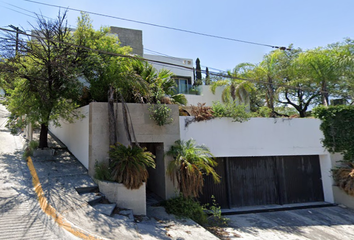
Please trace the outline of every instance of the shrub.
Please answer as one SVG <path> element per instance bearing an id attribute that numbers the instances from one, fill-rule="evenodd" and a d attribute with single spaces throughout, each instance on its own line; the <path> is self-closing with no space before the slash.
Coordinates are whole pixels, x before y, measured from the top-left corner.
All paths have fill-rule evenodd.
<path id="1" fill-rule="evenodd" d="M 208 217 L 208 225 L 211 226 L 227 226 L 230 219 L 223 217 L 221 213 L 221 208 L 217 202 L 213 194 L 212 196 L 212 203 L 211 207 L 210 204 L 207 204 L 203 206 L 206 210 L 207 208 L 209 213 L 210 214 L 212 215 Z"/>
<path id="2" fill-rule="evenodd" d="M 165 203 L 166 212 L 172 214 L 177 215 L 175 216 L 180 217 L 189 218 L 202 225 L 205 225 L 207 222 L 207 215 L 204 211 L 205 209 L 200 204 L 200 203 L 189 197 L 185 198 L 181 193 L 178 197 L 168 199 Z"/>
<path id="3" fill-rule="evenodd" d="M 147 181 L 148 175 L 147 167 L 151 167 L 155 168 L 155 163 L 154 158 L 156 157 L 150 152 L 146 151 L 145 152 L 146 148 L 142 148 L 136 145 L 127 147 L 120 143 L 110 146 L 109 156 L 111 160 L 110 167 L 112 180 L 117 182 L 122 183 L 129 189 L 138 189 L 143 183 Z"/>
<path id="4" fill-rule="evenodd" d="M 210 151 L 206 146 L 202 145 L 197 145 L 195 140 L 191 139 L 187 141 L 177 140 L 167 153 L 167 155 L 172 156 L 173 160 L 169 164 L 167 168 L 167 173 L 170 177 L 174 184 L 176 178 L 179 190 L 182 192 L 183 196 L 188 197 L 197 197 L 201 193 L 204 182 L 203 175 L 207 175 L 211 174 L 213 178 L 216 183 L 220 182 L 220 176 L 216 172 L 214 168 L 217 164 L 213 156 Z"/>
<path id="5" fill-rule="evenodd" d="M 223 104 L 219 102 L 213 102 L 212 110 L 213 110 L 215 118 L 216 117 L 228 117 L 232 118 L 234 122 L 240 122 L 247 121 L 251 117 L 251 113 L 246 112 L 246 107 L 243 105 L 237 105 L 235 100 L 232 102 Z"/>
<path id="6" fill-rule="evenodd" d="M 108 166 L 108 165 L 103 162 L 99 163 L 96 160 L 95 167 L 95 173 L 94 177 L 99 180 L 106 181 L 110 181 L 112 180 L 110 170 Z"/>
<path id="7" fill-rule="evenodd" d="M 29 142 L 29 143 L 23 154 L 23 157 L 26 158 L 33 155 L 33 151 L 38 148 L 39 144 L 38 141 L 33 141 Z"/>
<path id="8" fill-rule="evenodd" d="M 161 104 L 158 100 L 158 103 L 150 106 L 148 109 L 150 113 L 150 118 L 155 121 L 157 125 L 161 126 L 172 123 L 173 119 L 171 117 L 171 109 L 165 104 Z"/>

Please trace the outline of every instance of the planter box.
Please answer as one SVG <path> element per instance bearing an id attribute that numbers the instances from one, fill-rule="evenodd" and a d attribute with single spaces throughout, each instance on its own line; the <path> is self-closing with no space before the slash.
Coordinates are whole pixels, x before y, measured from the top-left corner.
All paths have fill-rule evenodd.
<path id="1" fill-rule="evenodd" d="M 120 183 L 104 181 L 96 180 L 98 184 L 100 192 L 102 192 L 109 201 L 117 204 L 118 207 L 123 208 L 131 209 L 134 215 L 146 215 L 146 187 L 145 182 L 139 189 L 133 190 L 127 189 L 124 185 Z"/>
<path id="2" fill-rule="evenodd" d="M 354 197 L 349 195 L 338 187 L 337 186 L 333 186 L 333 188 L 334 200 L 336 204 L 341 204 L 349 208 L 354 209 Z"/>

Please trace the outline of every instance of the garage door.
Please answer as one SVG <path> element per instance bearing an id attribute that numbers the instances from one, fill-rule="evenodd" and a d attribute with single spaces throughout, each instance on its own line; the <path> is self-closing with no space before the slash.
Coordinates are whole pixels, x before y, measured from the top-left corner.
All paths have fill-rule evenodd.
<path id="1" fill-rule="evenodd" d="M 199 198 L 202 203 L 210 202 L 210 196 L 214 195 L 223 208 L 263 205 L 299 203 L 310 202 L 323 201 L 323 193 L 319 157 L 311 155 L 312 156 L 292 156 L 270 157 L 255 157 L 227 158 L 217 159 L 222 163 L 216 170 L 222 178 L 221 184 L 214 184 L 210 178 L 206 178 L 202 196 Z"/>

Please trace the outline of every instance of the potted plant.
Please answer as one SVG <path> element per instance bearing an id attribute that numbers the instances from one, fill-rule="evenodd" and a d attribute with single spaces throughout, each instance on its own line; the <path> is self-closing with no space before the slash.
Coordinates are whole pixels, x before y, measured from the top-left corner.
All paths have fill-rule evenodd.
<path id="1" fill-rule="evenodd" d="M 148 173 L 147 168 L 151 167 L 155 168 L 155 162 L 154 160 L 155 156 L 150 152 L 146 151 L 146 148 L 141 148 L 140 146 L 134 145 L 125 146 L 119 142 L 114 145 L 111 145 L 109 153 L 110 161 L 109 167 L 103 164 L 96 164 L 96 172 L 95 177 L 99 177 L 98 182 L 99 189 L 109 201 L 114 202 L 121 208 L 125 208 L 132 209 L 135 215 L 146 215 L 146 203 L 145 184 L 148 178 Z"/>
<path id="2" fill-rule="evenodd" d="M 146 151 L 146 148 L 142 148 L 138 146 L 134 145 L 124 146 L 121 142 L 110 146 L 109 156 L 111 160 L 110 167 L 112 180 L 117 182 L 122 183 L 129 189 L 139 189 L 148 178 L 148 174 L 147 167 L 155 168 L 155 162 L 154 160 L 155 156 L 150 152 Z"/>

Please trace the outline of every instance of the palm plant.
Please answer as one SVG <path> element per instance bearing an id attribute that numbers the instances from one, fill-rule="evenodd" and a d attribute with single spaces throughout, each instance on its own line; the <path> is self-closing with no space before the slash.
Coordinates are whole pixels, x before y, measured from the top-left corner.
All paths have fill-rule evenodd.
<path id="1" fill-rule="evenodd" d="M 204 182 L 203 175 L 207 175 L 211 174 L 213 178 L 216 183 L 220 182 L 220 177 L 213 168 L 218 164 L 214 159 L 213 155 L 207 147 L 203 145 L 197 145 L 195 140 L 191 139 L 187 141 L 177 140 L 167 153 L 167 155 L 172 156 L 173 160 L 169 164 L 167 169 L 167 173 L 170 177 L 174 184 L 177 179 L 178 186 L 184 197 L 198 197 L 200 192 L 202 194 L 202 189 Z"/>
<path id="2" fill-rule="evenodd" d="M 249 95 L 254 89 L 253 83 L 247 80 L 242 80 L 242 78 L 247 78 L 251 70 L 253 69 L 254 65 L 249 63 L 241 63 L 236 66 L 232 71 L 228 71 L 227 74 L 230 78 L 225 80 L 220 80 L 212 83 L 211 88 L 212 92 L 215 93 L 216 87 L 221 86 L 226 86 L 222 93 L 222 98 L 223 102 L 231 102 L 237 99 L 242 103 L 247 103 L 249 99 Z"/>
<path id="3" fill-rule="evenodd" d="M 146 62 L 141 61 L 137 61 L 133 66 L 137 76 L 144 80 L 149 86 L 150 92 L 148 97 L 150 103 L 156 103 L 159 101 L 163 103 L 168 103 L 186 105 L 187 103 L 186 97 L 182 94 L 176 94 L 175 87 L 176 89 L 176 82 L 172 77 L 173 73 L 168 70 L 164 69 L 158 71 L 150 64 Z"/>
<path id="4" fill-rule="evenodd" d="M 127 146 L 127 147 L 120 143 L 110 146 L 109 156 L 111 160 L 110 166 L 111 172 L 111 176 L 112 180 L 117 182 L 122 183 L 129 189 L 138 189 L 143 183 L 147 181 L 148 175 L 147 167 L 155 168 L 155 162 L 154 160 L 155 156 L 150 152 L 146 151 L 145 152 L 146 148 L 141 148 L 138 146 Z"/>

